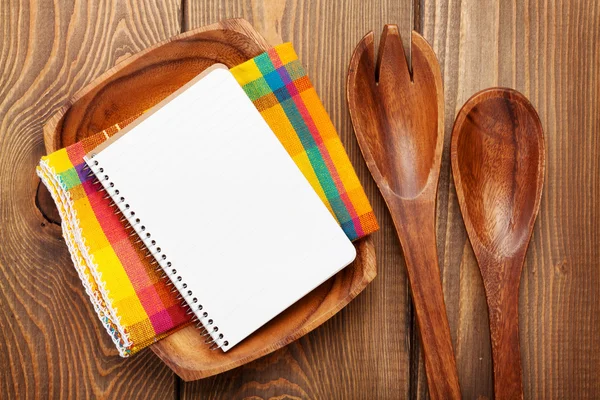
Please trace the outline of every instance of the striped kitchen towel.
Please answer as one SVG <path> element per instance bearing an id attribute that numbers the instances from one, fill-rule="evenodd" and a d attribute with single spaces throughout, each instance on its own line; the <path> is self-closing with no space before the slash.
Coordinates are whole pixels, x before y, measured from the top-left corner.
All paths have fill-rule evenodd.
<path id="1" fill-rule="evenodd" d="M 373 232 L 378 228 L 373 211 L 336 131 L 290 42 L 276 47 L 230 70 L 320 197 L 338 221 L 349 238 L 354 240 Z"/>
<path id="2" fill-rule="evenodd" d="M 36 171 L 52 194 L 61 216 L 63 233 L 77 271 L 98 315 L 122 356 L 128 356 L 186 325 L 190 320 L 187 310 L 181 306 L 160 272 L 154 268 L 124 224 L 114 212 L 109 200 L 83 169 L 84 165 L 83 156 L 135 119 L 137 115 L 128 120 L 70 146 L 42 158 Z M 232 73 L 350 239 L 355 241 L 379 228 L 368 200 L 331 121 L 298 59 L 290 43 L 276 47 L 232 69 Z"/>

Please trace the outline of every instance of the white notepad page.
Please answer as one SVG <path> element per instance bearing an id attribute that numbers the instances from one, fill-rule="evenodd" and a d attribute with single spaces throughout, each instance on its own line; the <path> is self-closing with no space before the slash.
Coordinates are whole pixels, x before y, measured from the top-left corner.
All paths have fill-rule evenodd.
<path id="1" fill-rule="evenodd" d="M 123 134 L 86 160 L 115 201 L 216 342 L 225 352 L 355 259 L 354 247 L 230 72 L 224 68 L 215 68 L 148 112 L 142 121 L 124 129 Z"/>

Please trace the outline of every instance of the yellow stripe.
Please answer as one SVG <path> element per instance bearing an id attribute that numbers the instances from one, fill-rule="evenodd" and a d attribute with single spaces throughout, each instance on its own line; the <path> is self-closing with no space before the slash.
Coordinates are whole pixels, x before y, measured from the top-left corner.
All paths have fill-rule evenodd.
<path id="1" fill-rule="evenodd" d="M 44 158 L 48 160 L 49 163 L 54 169 L 57 175 L 69 169 L 74 168 L 68 156 L 67 152 L 65 148 L 57 151 Z"/>
<path id="2" fill-rule="evenodd" d="M 284 65 L 290 62 L 299 59 L 291 43 L 287 41 L 286 43 L 276 46 L 275 49 L 279 57 Z"/>
<path id="3" fill-rule="evenodd" d="M 263 76 L 259 69 L 254 60 L 250 60 L 231 69 L 230 71 L 233 75 L 237 81 L 242 87 L 248 83 L 253 81 Z"/>

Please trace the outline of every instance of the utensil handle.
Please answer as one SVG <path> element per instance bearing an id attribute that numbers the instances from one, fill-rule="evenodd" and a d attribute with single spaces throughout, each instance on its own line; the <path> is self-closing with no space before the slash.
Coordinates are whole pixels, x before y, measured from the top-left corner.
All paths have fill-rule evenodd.
<path id="1" fill-rule="evenodd" d="M 494 386 L 495 400 L 514 399 L 523 399 L 523 390 L 518 321 L 518 289 L 514 290 L 514 286 L 505 282 L 501 287 L 510 287 L 511 290 L 498 289 L 500 293 L 491 295 L 487 292 L 496 288 L 486 287 L 486 294 L 488 301 L 488 305 L 493 362 Z"/>
<path id="2" fill-rule="evenodd" d="M 412 294 L 422 344 L 430 398 L 435 399 L 461 399 L 457 370 L 445 305 L 438 261 L 435 228 L 435 202 L 406 202 L 390 206 L 395 226 L 404 252 Z"/>

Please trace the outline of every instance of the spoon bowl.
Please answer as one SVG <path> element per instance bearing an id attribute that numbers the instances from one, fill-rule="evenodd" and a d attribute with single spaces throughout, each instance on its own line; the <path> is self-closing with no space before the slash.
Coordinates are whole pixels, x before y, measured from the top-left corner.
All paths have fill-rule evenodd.
<path id="1" fill-rule="evenodd" d="M 466 118 L 457 122 L 461 128 L 456 140 L 456 149 L 457 171 L 464 198 L 465 209 L 463 213 L 472 223 L 472 228 L 478 239 L 488 252 L 503 257 L 509 257 L 525 245 L 528 240 L 537 211 L 537 201 L 543 179 L 540 168 L 543 163 L 543 140 L 539 118 L 528 101 L 516 92 L 500 89 L 493 89 L 482 93 L 462 113 Z"/>
<path id="2" fill-rule="evenodd" d="M 534 107 L 522 94 L 511 89 L 501 88 L 491 88 L 478 93 L 468 100 L 457 116 L 452 135 L 451 153 L 452 169 L 458 198 L 466 229 L 479 265 L 485 289 L 489 312 L 494 372 L 495 399 L 523 398 L 518 327 L 518 298 L 520 277 L 526 252 L 540 204 L 543 185 L 545 161 L 545 150 L 542 126 Z"/>

